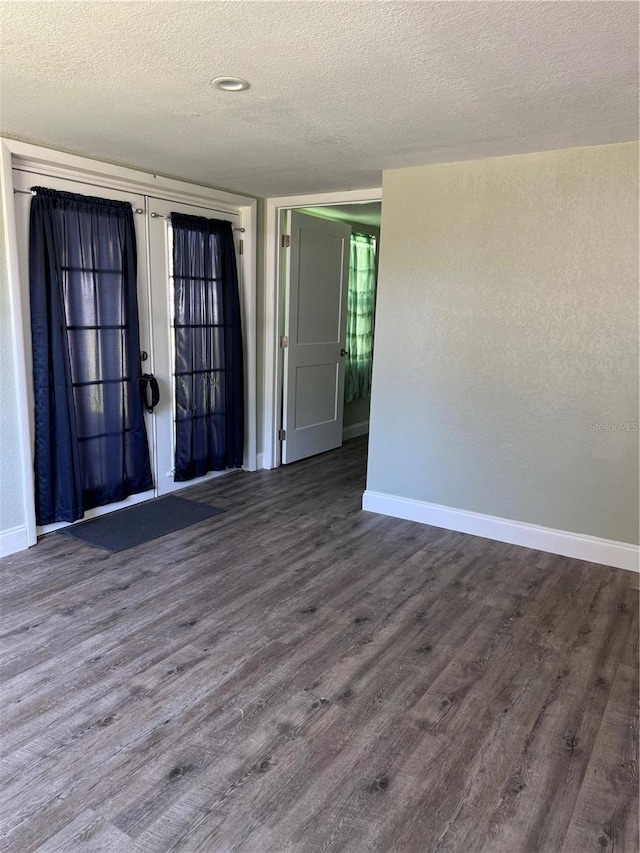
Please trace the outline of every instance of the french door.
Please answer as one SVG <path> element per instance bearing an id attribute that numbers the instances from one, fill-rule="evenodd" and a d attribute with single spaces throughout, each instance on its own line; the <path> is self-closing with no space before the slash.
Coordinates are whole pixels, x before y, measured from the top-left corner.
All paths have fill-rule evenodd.
<path id="1" fill-rule="evenodd" d="M 239 213 L 153 198 L 149 200 L 149 242 L 152 324 L 154 332 L 155 370 L 160 386 L 160 402 L 157 410 L 162 419 L 162 429 L 157 422 L 155 439 L 157 480 L 156 486 L 159 496 L 221 475 L 226 472 L 212 472 L 185 482 L 176 482 L 174 478 L 174 459 L 176 442 L 175 339 L 173 249 L 171 214 L 176 213 L 212 219 L 222 219 L 233 223 L 237 255 L 241 249 L 239 237 L 240 218 Z M 242 294 L 241 265 L 238 265 L 239 289 Z"/>
<path id="2" fill-rule="evenodd" d="M 29 286 L 29 218 L 31 198 L 30 189 L 36 184 L 49 189 L 127 203 L 132 205 L 137 251 L 137 285 L 139 334 L 141 354 L 151 352 L 151 333 L 146 269 L 145 208 L 145 197 L 137 194 L 104 188 L 89 184 L 14 170 L 14 183 L 18 232 L 20 264 L 20 277 L 23 285 L 24 327 L 25 340 L 31 341 Z M 155 489 L 149 489 L 129 496 L 124 500 L 86 510 L 83 518 L 91 518 L 154 497 Z M 35 434 L 35 402 L 32 384 L 28 388 L 32 439 Z M 153 459 L 153 433 L 150 416 L 145 415 L 145 423 L 149 444 L 150 459 Z M 45 533 L 66 525 L 67 522 L 58 521 L 38 527 L 37 533 Z M 32 376 L 32 354 L 30 348 L 27 354 L 28 374 Z"/>
<path id="3" fill-rule="evenodd" d="M 31 341 L 29 302 L 29 234 L 30 188 L 38 185 L 51 189 L 130 203 L 132 207 L 137 248 L 137 286 L 141 372 L 154 375 L 159 385 L 160 399 L 152 414 L 145 412 L 145 421 L 153 479 L 153 489 L 132 495 L 125 500 L 85 511 L 84 518 L 90 518 L 170 492 L 225 472 L 212 473 L 186 483 L 174 482 L 175 414 L 174 358 L 175 346 L 172 311 L 173 299 L 173 271 L 170 215 L 174 212 L 231 221 L 237 229 L 240 224 L 240 215 L 235 211 L 197 206 L 159 199 L 79 181 L 41 175 L 14 169 L 14 182 L 20 265 L 20 277 L 23 288 L 23 316 L 25 340 Z M 35 433 L 33 387 L 28 387 L 32 440 Z M 37 533 L 41 534 L 65 526 L 66 522 L 54 522 L 37 528 Z M 30 349 L 26 354 L 28 375 L 32 376 L 32 359 Z"/>

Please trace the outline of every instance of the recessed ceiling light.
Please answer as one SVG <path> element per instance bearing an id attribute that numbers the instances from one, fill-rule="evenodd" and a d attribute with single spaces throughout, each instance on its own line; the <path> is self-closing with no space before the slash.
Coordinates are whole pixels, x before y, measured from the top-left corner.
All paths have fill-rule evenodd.
<path id="1" fill-rule="evenodd" d="M 225 91 L 236 92 L 245 91 L 250 88 L 250 83 L 241 78 L 228 76 L 214 78 L 211 82 L 213 86 L 218 89 Z"/>

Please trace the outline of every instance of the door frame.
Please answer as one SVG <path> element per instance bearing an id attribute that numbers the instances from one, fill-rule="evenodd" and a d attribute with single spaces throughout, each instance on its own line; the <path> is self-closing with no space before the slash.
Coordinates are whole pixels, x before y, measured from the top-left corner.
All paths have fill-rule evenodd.
<path id="1" fill-rule="evenodd" d="M 264 348 L 263 431 L 262 454 L 258 454 L 258 468 L 274 469 L 281 465 L 281 445 L 278 435 L 281 419 L 283 380 L 283 369 L 280 354 L 280 326 L 283 301 L 282 285 L 284 268 L 281 241 L 284 212 L 295 208 L 329 206 L 382 201 L 382 188 L 351 190 L 290 196 L 273 197 L 265 199 L 265 243 Z"/>
<path id="2" fill-rule="evenodd" d="M 239 259 L 243 267 L 243 313 L 246 361 L 245 382 L 246 405 L 245 442 L 245 470 L 256 470 L 257 415 L 256 314 L 257 198 L 233 193 L 214 188 L 81 156 L 0 136 L 0 202 L 3 213 L 3 234 L 6 250 L 4 269 L 8 285 L 13 357 L 13 380 L 15 385 L 16 419 L 19 438 L 21 478 L 22 482 L 24 530 L 12 531 L 12 552 L 36 544 L 36 526 L 32 445 L 27 387 L 31 380 L 27 371 L 27 349 L 29 338 L 25 331 L 15 212 L 13 200 L 13 169 L 17 168 L 101 186 L 179 202 L 231 207 L 240 213 L 243 229 L 243 253 Z"/>

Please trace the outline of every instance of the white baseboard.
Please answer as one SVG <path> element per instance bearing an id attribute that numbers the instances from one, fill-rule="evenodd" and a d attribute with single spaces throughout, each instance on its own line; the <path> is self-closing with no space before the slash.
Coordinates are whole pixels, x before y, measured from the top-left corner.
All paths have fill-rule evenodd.
<path id="1" fill-rule="evenodd" d="M 257 453 L 256 458 L 256 470 L 260 470 L 264 468 L 264 453 L 260 452 L 262 453 Z"/>
<path id="2" fill-rule="evenodd" d="M 368 490 L 363 493 L 362 506 L 363 510 L 422 523 L 434 526 L 582 560 L 637 572 L 639 571 L 639 546 L 541 526 L 444 506 Z"/>
<path id="3" fill-rule="evenodd" d="M 369 420 L 365 420 L 343 428 L 342 433 L 342 440 L 343 442 L 362 435 L 368 434 L 369 430 Z"/>
<path id="4" fill-rule="evenodd" d="M 10 528 L 0 532 L 0 557 L 8 556 L 28 548 L 28 540 L 27 529 L 23 526 Z"/>

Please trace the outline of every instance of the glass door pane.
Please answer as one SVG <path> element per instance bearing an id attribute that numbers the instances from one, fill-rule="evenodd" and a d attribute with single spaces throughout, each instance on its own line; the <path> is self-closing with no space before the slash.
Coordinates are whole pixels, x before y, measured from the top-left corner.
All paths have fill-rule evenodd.
<path id="1" fill-rule="evenodd" d="M 160 386 L 161 400 L 156 412 L 155 421 L 158 468 L 157 488 L 160 494 L 171 492 L 216 476 L 226 472 L 212 472 L 185 482 L 175 481 L 176 414 L 176 351 L 174 306 L 175 302 L 175 286 L 173 264 L 173 234 L 170 217 L 172 212 L 194 216 L 230 221 L 235 228 L 240 228 L 240 216 L 238 212 L 219 208 L 209 208 L 159 199 L 149 198 L 149 208 L 151 213 L 149 231 L 152 286 L 151 290 L 154 345 L 155 372 Z M 236 230 L 234 234 L 237 256 L 239 248 L 240 232 Z M 238 276 L 241 277 L 241 265 L 238 263 Z M 239 279 L 240 291 L 242 295 L 242 283 Z"/>

